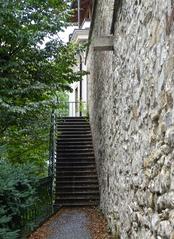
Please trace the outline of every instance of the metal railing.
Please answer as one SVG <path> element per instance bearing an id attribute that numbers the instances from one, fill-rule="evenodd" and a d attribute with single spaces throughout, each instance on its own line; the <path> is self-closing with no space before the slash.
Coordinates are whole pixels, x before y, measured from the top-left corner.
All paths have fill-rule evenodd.
<path id="1" fill-rule="evenodd" d="M 55 185 L 55 179 L 56 167 L 55 167 L 57 155 L 56 144 L 56 137 L 57 137 L 56 133 L 57 129 L 56 124 L 56 120 L 57 116 L 55 110 L 52 110 L 51 116 L 50 129 L 50 134 L 49 151 L 49 158 L 48 175 L 50 176 L 52 180 L 51 189 L 52 201 L 52 205 L 54 205 Z M 52 210 L 54 210 L 53 208 Z"/>
<path id="2" fill-rule="evenodd" d="M 26 235 L 30 233 L 43 222 L 53 214 L 54 186 L 55 171 L 56 153 L 56 115 L 55 110 L 52 110 L 50 120 L 50 125 L 49 146 L 48 175 L 49 176 L 41 179 L 40 179 L 38 184 L 36 188 L 36 199 L 35 204 L 27 208 L 23 211 L 21 216 L 20 231 L 20 238 L 26 238 Z"/>
<path id="3" fill-rule="evenodd" d="M 19 224 L 20 233 L 19 238 L 25 238 L 29 234 L 43 222 L 51 216 L 53 212 L 52 205 L 52 177 L 47 177 L 40 179 L 36 188 L 36 199 L 34 205 L 31 206 L 26 208 L 22 213 L 21 211 L 20 226 Z"/>
<path id="4" fill-rule="evenodd" d="M 52 177 L 54 179 L 55 170 L 56 154 L 56 114 L 55 110 L 52 110 L 50 124 L 50 133 L 49 150 L 49 160 L 48 175 Z"/>
<path id="5" fill-rule="evenodd" d="M 88 111 L 87 102 L 81 101 L 73 102 L 69 101 L 71 102 L 58 102 L 58 108 L 57 113 L 58 117 L 78 117 L 82 116 L 86 117 L 88 115 Z"/>

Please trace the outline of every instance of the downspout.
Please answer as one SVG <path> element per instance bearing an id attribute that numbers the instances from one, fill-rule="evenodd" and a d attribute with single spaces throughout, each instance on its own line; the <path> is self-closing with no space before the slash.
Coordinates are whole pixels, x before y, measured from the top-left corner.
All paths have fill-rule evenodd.
<path id="1" fill-rule="evenodd" d="M 80 0 L 78 0 L 78 28 L 81 29 L 81 4 Z M 81 76 L 80 83 L 80 99 L 79 108 L 80 116 L 82 116 L 81 104 L 82 100 L 82 78 Z M 80 61 L 79 66 L 79 70 L 82 71 L 83 69 L 82 61 L 82 57 L 80 53 L 79 54 L 79 63 Z"/>
<path id="2" fill-rule="evenodd" d="M 81 8 L 80 0 L 78 0 L 78 27 L 80 30 L 80 24 L 81 26 L 80 22 L 81 24 L 81 19 L 80 6 Z"/>
<path id="3" fill-rule="evenodd" d="M 82 111 L 81 107 L 82 99 L 82 80 L 83 80 L 81 75 L 80 86 L 80 116 L 82 116 Z M 80 55 L 80 71 L 84 70 L 83 69 L 82 61 L 82 57 L 80 53 L 79 57 Z"/>

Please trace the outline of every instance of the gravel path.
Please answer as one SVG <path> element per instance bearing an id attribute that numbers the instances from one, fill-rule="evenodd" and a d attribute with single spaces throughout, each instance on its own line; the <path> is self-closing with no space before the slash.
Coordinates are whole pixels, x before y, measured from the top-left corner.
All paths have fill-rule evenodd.
<path id="1" fill-rule="evenodd" d="M 88 219 L 85 213 L 79 211 L 73 210 L 71 211 L 66 211 L 53 221 L 49 226 L 52 232 L 53 231 L 54 232 L 52 235 L 48 236 L 48 239 L 91 239 L 90 233 L 86 226 L 88 222 Z"/>

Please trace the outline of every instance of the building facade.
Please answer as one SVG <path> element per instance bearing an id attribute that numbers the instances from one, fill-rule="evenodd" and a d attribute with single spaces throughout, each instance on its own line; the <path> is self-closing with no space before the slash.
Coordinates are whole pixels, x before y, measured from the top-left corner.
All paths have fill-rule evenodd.
<path id="1" fill-rule="evenodd" d="M 87 110 L 87 83 L 87 75 L 83 75 L 81 82 L 76 82 L 71 84 L 72 91 L 69 95 L 69 112 L 70 116 L 75 117 L 73 116 L 85 115 Z M 84 19 L 80 29 L 75 29 L 71 36 L 71 41 L 76 44 L 78 45 L 82 45 L 86 43 L 87 43 L 88 39 L 90 24 L 90 20 L 88 19 Z M 86 54 L 85 52 L 81 52 L 76 56 L 77 58 L 77 64 L 75 68 L 74 67 L 74 71 L 87 71 L 86 63 L 85 60 Z"/>
<path id="2" fill-rule="evenodd" d="M 70 41 L 78 45 L 82 45 L 88 42 L 89 32 L 92 15 L 93 7 L 93 0 L 76 0 L 72 2 L 71 7 L 74 11 L 74 14 L 71 20 L 71 22 L 72 22 L 77 26 L 73 33 L 71 34 Z M 72 91 L 69 95 L 69 116 L 86 116 L 87 114 L 88 108 L 87 104 L 88 100 L 88 86 L 87 82 L 88 78 L 88 75 L 84 75 L 81 80 L 81 81 L 74 83 L 71 85 Z M 80 53 L 76 56 L 77 58 L 77 64 L 75 68 L 74 67 L 74 71 L 86 71 L 87 73 L 86 58 L 86 53 L 85 51 Z"/>

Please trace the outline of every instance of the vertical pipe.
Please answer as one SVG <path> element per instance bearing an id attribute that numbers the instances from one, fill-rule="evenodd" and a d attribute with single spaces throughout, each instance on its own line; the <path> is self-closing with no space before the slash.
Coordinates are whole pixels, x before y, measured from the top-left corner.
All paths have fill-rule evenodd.
<path id="1" fill-rule="evenodd" d="M 81 7 L 80 0 L 78 0 L 78 27 L 80 30 L 81 20 L 81 14 L 80 9 Z"/>
<path id="2" fill-rule="evenodd" d="M 78 27 L 80 30 L 81 26 L 81 4 L 80 0 L 78 0 Z M 82 78 L 80 81 L 80 101 L 79 106 L 80 116 L 82 116 L 81 108 L 82 96 Z M 80 71 L 82 71 L 82 58 L 80 53 L 79 56 L 80 64 L 79 62 L 80 66 L 79 64 Z"/>
<path id="3" fill-rule="evenodd" d="M 79 105 L 80 111 L 80 116 L 82 116 L 82 111 L 81 107 L 82 101 L 82 78 L 81 76 L 80 83 L 80 101 Z M 80 73 L 83 69 L 82 62 L 82 57 L 80 53 Z"/>

